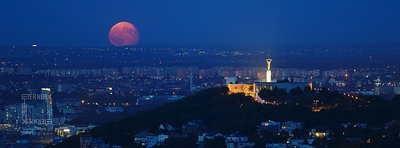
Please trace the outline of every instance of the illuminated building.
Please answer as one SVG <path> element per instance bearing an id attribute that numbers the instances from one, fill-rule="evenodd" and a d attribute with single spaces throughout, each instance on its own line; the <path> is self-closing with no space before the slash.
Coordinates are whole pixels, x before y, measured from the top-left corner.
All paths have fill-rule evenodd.
<path id="1" fill-rule="evenodd" d="M 258 94 L 259 91 L 265 88 L 268 89 L 272 89 L 272 85 L 271 85 L 267 83 L 258 82 L 256 83 L 248 83 L 232 84 L 228 84 L 227 86 L 229 89 L 229 93 L 231 94 L 242 93 L 246 96 L 250 96 L 254 98 L 257 98 Z"/>
<path id="2" fill-rule="evenodd" d="M 400 94 L 400 87 L 386 86 L 375 86 L 374 89 L 374 95 L 390 96 L 392 96 Z"/>
<path id="3" fill-rule="evenodd" d="M 226 83 L 230 94 L 241 93 L 242 93 L 246 96 L 252 96 L 254 100 L 263 102 L 262 101 L 258 96 L 258 92 L 262 90 L 263 89 L 272 89 L 276 87 L 281 89 L 285 89 L 288 92 L 293 89 L 298 87 L 302 89 L 306 87 L 310 87 L 312 90 L 312 83 L 304 82 L 272 82 L 271 79 L 271 59 L 267 59 L 267 64 L 268 64 L 266 76 L 266 82 L 255 82 L 243 83 L 231 82 L 236 79 L 230 77 L 226 78 Z"/>
<path id="4" fill-rule="evenodd" d="M 323 130 L 311 129 L 311 131 L 309 133 L 310 136 L 314 138 L 322 138 L 329 137 L 330 135 L 330 130 Z"/>
<path id="5" fill-rule="evenodd" d="M 229 84 L 227 85 L 230 94 L 241 93 L 242 93 L 246 96 L 250 96 L 254 98 L 254 99 L 258 99 L 258 93 L 263 89 L 270 89 L 270 90 L 276 87 L 277 88 L 284 89 L 288 92 L 293 89 L 298 87 L 302 89 L 306 87 L 308 87 L 312 88 L 312 83 L 304 82 L 281 82 L 283 83 L 275 82 L 270 82 L 272 83 L 264 82 L 254 82 L 252 83 L 245 83 L 233 84 Z"/>
<path id="6" fill-rule="evenodd" d="M 43 94 L 47 94 L 47 96 L 48 96 L 46 101 L 47 105 L 46 103 L 47 111 L 47 121 L 46 125 L 48 129 L 48 130 L 52 131 L 53 129 L 53 118 L 52 101 L 51 92 L 50 88 L 43 88 L 41 89 Z"/>
<path id="7" fill-rule="evenodd" d="M 268 58 L 267 61 L 267 65 L 266 78 L 266 82 L 272 82 L 271 65 L 272 59 Z"/>
<path id="8" fill-rule="evenodd" d="M 75 135 L 76 135 L 84 133 L 89 130 L 93 129 L 96 126 L 90 125 L 86 126 L 62 126 L 54 129 L 55 133 L 59 136 L 67 138 L 72 136 Z"/>
<path id="9" fill-rule="evenodd" d="M 270 120 L 266 121 L 268 122 L 262 122 L 260 126 L 257 127 L 257 130 L 258 132 L 265 131 L 276 133 L 284 131 L 288 133 L 288 134 L 292 134 L 296 129 L 301 129 L 304 127 L 304 123 L 291 121 L 282 122 L 278 122 Z"/>

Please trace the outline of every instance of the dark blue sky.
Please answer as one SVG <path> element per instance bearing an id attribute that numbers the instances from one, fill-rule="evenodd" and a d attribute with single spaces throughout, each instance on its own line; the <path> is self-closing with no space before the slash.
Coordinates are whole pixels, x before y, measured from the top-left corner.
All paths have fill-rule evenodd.
<path id="1" fill-rule="evenodd" d="M 120 21 L 127 21 L 136 25 L 140 32 L 141 38 L 138 45 L 168 44 L 173 45 L 201 45 L 236 44 L 270 45 L 303 44 L 335 44 L 396 43 L 400 43 L 400 1 L 395 0 L 252 0 L 109 0 L 1 0 L 0 5 L 0 45 L 27 45 L 36 44 L 48 46 L 110 46 L 108 39 L 108 30 L 116 23 Z"/>

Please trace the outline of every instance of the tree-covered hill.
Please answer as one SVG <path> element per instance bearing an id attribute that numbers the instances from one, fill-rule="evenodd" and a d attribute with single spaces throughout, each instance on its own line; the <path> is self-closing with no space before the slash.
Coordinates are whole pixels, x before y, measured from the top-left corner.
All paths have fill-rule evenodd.
<path id="1" fill-rule="evenodd" d="M 140 131 L 147 130 L 155 132 L 161 123 L 168 123 L 178 128 L 182 126 L 185 122 L 193 120 L 203 120 L 208 130 L 220 131 L 225 134 L 229 134 L 238 131 L 246 134 L 254 141 L 258 141 L 257 137 L 256 128 L 260 123 L 267 120 L 284 121 L 297 121 L 304 122 L 307 128 L 322 126 L 328 127 L 333 130 L 339 129 L 341 123 L 354 122 L 359 122 L 366 123 L 370 125 L 379 126 L 389 121 L 400 119 L 400 109 L 396 106 L 400 104 L 398 98 L 391 101 L 383 101 L 376 98 L 365 98 L 362 102 L 344 101 L 349 99 L 335 92 L 331 92 L 330 96 L 335 96 L 338 101 L 347 104 L 356 104 L 351 106 L 357 106 L 351 108 L 347 105 L 338 105 L 339 107 L 329 110 L 323 111 L 316 113 L 311 111 L 310 106 L 304 104 L 292 103 L 277 105 L 266 105 L 255 102 L 249 97 L 239 94 L 229 95 L 227 87 L 207 89 L 187 97 L 179 101 L 165 105 L 150 111 L 140 113 L 123 119 L 119 121 L 106 124 L 96 127 L 90 132 L 93 137 L 103 139 L 110 143 L 121 145 L 125 147 L 133 147 L 133 136 Z M 74 137 L 67 140 L 68 143 L 78 143 L 79 138 Z M 57 146 L 63 147 L 68 145 L 63 143 Z M 362 103 L 368 101 L 367 105 Z"/>

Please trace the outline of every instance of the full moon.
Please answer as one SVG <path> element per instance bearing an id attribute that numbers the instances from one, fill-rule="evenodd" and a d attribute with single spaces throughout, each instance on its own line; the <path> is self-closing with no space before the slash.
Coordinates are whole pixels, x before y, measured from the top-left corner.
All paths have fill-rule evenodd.
<path id="1" fill-rule="evenodd" d="M 112 45 L 117 46 L 126 46 L 135 45 L 138 43 L 139 39 L 139 33 L 136 27 L 132 24 L 128 22 L 119 22 L 112 27 L 109 32 L 109 40 Z"/>

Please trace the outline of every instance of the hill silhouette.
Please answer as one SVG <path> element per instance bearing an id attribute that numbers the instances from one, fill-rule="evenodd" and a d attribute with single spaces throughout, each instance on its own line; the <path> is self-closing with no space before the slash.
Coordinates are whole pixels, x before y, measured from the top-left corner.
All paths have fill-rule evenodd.
<path id="1" fill-rule="evenodd" d="M 334 131 L 340 132 L 340 124 L 350 122 L 360 122 L 375 126 L 379 126 L 391 120 L 400 120 L 398 114 L 400 111 L 397 106 L 400 99 L 395 99 L 392 101 L 378 101 L 373 104 L 369 104 L 373 100 L 382 100 L 378 98 L 365 98 L 370 100 L 367 107 L 357 107 L 363 102 L 357 101 L 345 101 L 349 99 L 336 92 L 328 92 L 327 96 L 334 96 L 338 103 L 336 108 L 316 113 L 311 111 L 310 106 L 293 103 L 284 104 L 276 106 L 260 104 L 252 100 L 252 98 L 239 94 L 233 94 L 229 95 L 227 87 L 221 87 L 204 90 L 192 95 L 186 97 L 179 101 L 165 105 L 149 111 L 139 113 L 125 118 L 119 121 L 105 124 L 98 126 L 89 132 L 95 138 L 100 138 L 109 143 L 116 144 L 126 147 L 134 147 L 133 139 L 135 134 L 143 130 L 147 130 L 151 132 L 157 132 L 159 126 L 163 123 L 168 123 L 179 129 L 184 123 L 194 120 L 202 120 L 209 131 L 218 131 L 224 134 L 230 134 L 235 132 L 239 132 L 248 135 L 251 141 L 258 142 L 263 145 L 266 141 L 257 137 L 256 127 L 262 122 L 269 120 L 280 121 L 295 121 L 304 122 L 307 129 L 321 126 L 328 127 Z M 79 145 L 79 138 L 73 136 L 56 147 L 69 147 Z M 358 106 L 356 107 L 348 107 L 350 106 Z"/>

